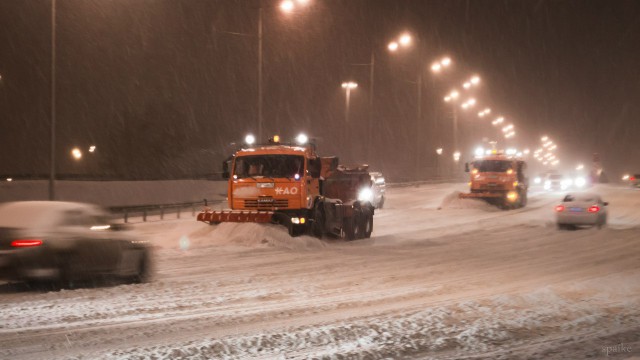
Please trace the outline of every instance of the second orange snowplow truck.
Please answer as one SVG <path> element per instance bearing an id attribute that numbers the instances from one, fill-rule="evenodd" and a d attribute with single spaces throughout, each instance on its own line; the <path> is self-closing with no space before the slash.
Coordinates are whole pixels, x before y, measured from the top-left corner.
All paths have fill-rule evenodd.
<path id="1" fill-rule="evenodd" d="M 228 179 L 228 189 L 227 194 L 230 210 L 216 211 L 206 209 L 197 216 L 197 220 L 212 224 L 224 222 L 242 222 L 275 223 L 286 226 L 291 237 L 307 233 L 321 238 L 324 234 L 351 239 L 370 237 L 373 227 L 374 208 L 371 204 L 371 178 L 366 165 L 348 168 L 338 165 L 338 159 L 334 157 L 318 157 L 312 144 L 282 144 L 277 137 L 273 137 L 267 145 L 249 146 L 238 151 L 227 161 L 223 165 L 223 176 Z"/>
<path id="2" fill-rule="evenodd" d="M 526 163 L 521 159 L 498 152 L 492 154 L 465 164 L 465 171 L 470 172 L 470 193 L 460 193 L 460 198 L 473 198 L 482 199 L 490 203 L 506 209 L 510 209 L 524 207 L 527 202 L 528 180 L 524 172 L 526 168 Z"/>

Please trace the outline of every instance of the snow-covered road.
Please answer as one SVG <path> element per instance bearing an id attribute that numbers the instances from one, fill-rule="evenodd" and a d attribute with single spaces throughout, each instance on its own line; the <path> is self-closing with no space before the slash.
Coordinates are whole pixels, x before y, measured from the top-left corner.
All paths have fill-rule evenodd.
<path id="1" fill-rule="evenodd" d="M 389 188 L 385 209 L 376 212 L 373 238 L 351 242 L 304 237 L 290 238 L 282 227 L 252 224 L 223 224 L 213 227 L 188 218 L 135 224 L 136 231 L 155 245 L 156 278 L 150 284 L 110 286 L 53 292 L 34 292 L 5 285 L 0 287 L 0 359 L 104 359 L 123 358 L 146 359 L 180 358 L 195 359 L 388 359 L 535 358 L 580 359 L 585 357 L 627 359 L 640 356 L 640 192 L 621 187 L 601 185 L 593 189 L 610 202 L 608 228 L 558 231 L 553 221 L 553 207 L 562 195 L 532 189 L 527 208 L 504 212 L 479 201 L 456 199 L 464 185 L 444 184 Z"/>

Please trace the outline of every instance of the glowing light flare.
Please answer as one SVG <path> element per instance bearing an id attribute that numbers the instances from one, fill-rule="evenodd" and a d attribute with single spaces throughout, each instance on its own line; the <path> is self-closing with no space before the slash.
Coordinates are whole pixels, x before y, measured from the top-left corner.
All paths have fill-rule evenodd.
<path id="1" fill-rule="evenodd" d="M 295 7 L 295 3 L 293 1 L 289 0 L 285 0 L 280 3 L 280 9 L 284 12 L 288 13 L 292 12 Z"/>
<path id="2" fill-rule="evenodd" d="M 341 84 L 342 88 L 347 89 L 352 89 L 357 88 L 358 84 L 350 81 L 351 82 L 344 82 Z"/>
<path id="3" fill-rule="evenodd" d="M 496 118 L 493 122 L 492 120 L 492 125 L 496 126 L 497 125 L 502 124 L 504 121 L 504 117 L 500 117 Z"/>
<path id="4" fill-rule="evenodd" d="M 388 50 L 394 52 L 398 50 L 399 44 L 398 43 L 394 41 L 395 42 L 390 42 L 387 47 L 388 47 Z"/>
<path id="5" fill-rule="evenodd" d="M 443 151 L 443 150 L 442 148 L 438 148 L 437 147 L 436 152 L 438 155 L 442 155 Z"/>
<path id="6" fill-rule="evenodd" d="M 453 157 L 454 161 L 458 162 L 460 159 L 461 155 L 459 151 L 455 151 L 453 154 Z"/>
<path id="7" fill-rule="evenodd" d="M 251 134 L 247 134 L 245 138 L 245 142 L 247 145 L 251 145 L 255 143 L 255 136 Z"/>
<path id="8" fill-rule="evenodd" d="M 306 134 L 302 133 L 296 137 L 296 142 L 301 145 L 303 145 L 307 143 L 308 142 L 308 138 Z"/>
<path id="9" fill-rule="evenodd" d="M 80 160 L 82 157 L 82 153 L 80 149 L 76 147 L 71 150 L 71 154 L 74 159 L 76 160 Z"/>
<path id="10" fill-rule="evenodd" d="M 408 34 L 404 34 L 400 36 L 399 41 L 400 45 L 405 46 L 411 45 L 412 39 L 411 35 Z"/>

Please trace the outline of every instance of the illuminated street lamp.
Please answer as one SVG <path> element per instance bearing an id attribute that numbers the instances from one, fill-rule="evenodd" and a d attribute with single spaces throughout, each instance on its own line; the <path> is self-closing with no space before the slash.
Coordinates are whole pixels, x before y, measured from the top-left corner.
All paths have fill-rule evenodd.
<path id="1" fill-rule="evenodd" d="M 491 113 L 491 109 L 489 108 L 485 108 L 485 109 L 479 112 L 478 115 L 479 117 L 483 117 L 490 114 Z"/>
<path id="2" fill-rule="evenodd" d="M 453 158 L 455 162 L 458 162 L 460 159 L 461 155 L 459 151 L 457 151 L 453 153 Z"/>
<path id="3" fill-rule="evenodd" d="M 467 81 L 463 83 L 463 87 L 466 89 L 470 89 L 473 86 L 475 86 L 479 84 L 480 82 L 480 77 L 476 75 L 474 75 Z"/>
<path id="4" fill-rule="evenodd" d="M 301 6 L 305 6 L 309 4 L 309 0 L 295 0 L 297 1 L 289 0 L 285 0 L 280 3 L 280 8 L 283 12 L 288 13 L 290 13 L 294 11 L 297 5 Z"/>
<path id="5" fill-rule="evenodd" d="M 407 46 L 411 44 L 412 40 L 412 39 L 410 35 L 405 33 L 406 34 L 402 34 L 399 40 L 399 43 L 403 46 Z"/>
<path id="6" fill-rule="evenodd" d="M 448 95 L 444 97 L 444 101 L 446 102 L 450 102 L 456 100 L 459 96 L 459 92 L 456 90 L 452 90 Z"/>
<path id="7" fill-rule="evenodd" d="M 504 117 L 500 117 L 496 118 L 493 122 L 492 120 L 492 125 L 496 126 L 502 124 L 504 121 Z"/>
<path id="8" fill-rule="evenodd" d="M 341 85 L 344 90 L 345 88 L 345 125 L 346 129 L 345 133 L 347 142 L 349 139 L 349 116 L 350 100 L 350 96 L 351 90 L 357 88 L 358 84 L 352 81 L 348 81 L 350 82 L 343 82 Z"/>
<path id="9" fill-rule="evenodd" d="M 437 147 L 436 152 L 438 155 L 442 155 L 443 154 L 443 150 L 442 148 L 438 148 Z"/>
<path id="10" fill-rule="evenodd" d="M 96 146 L 95 145 L 91 145 L 88 150 L 90 153 L 94 153 L 96 149 Z"/>
<path id="11" fill-rule="evenodd" d="M 394 40 L 389 43 L 387 47 L 390 51 L 394 52 L 398 50 L 400 46 L 406 47 L 407 46 L 411 45 L 412 41 L 412 36 L 407 33 L 403 33 L 405 34 L 400 35 L 397 40 Z"/>
<path id="12" fill-rule="evenodd" d="M 435 73 L 439 73 L 441 70 L 450 66 L 452 62 L 450 58 L 449 57 L 445 57 L 435 62 L 431 65 L 431 71 Z"/>
<path id="13" fill-rule="evenodd" d="M 576 170 L 582 170 L 584 169 L 584 165 L 582 164 L 578 164 L 576 168 Z"/>
<path id="14" fill-rule="evenodd" d="M 76 160 L 80 160 L 82 157 L 82 153 L 80 149 L 76 147 L 72 149 L 71 152 L 72 157 Z"/>
<path id="15" fill-rule="evenodd" d="M 466 101 L 466 102 L 461 105 L 462 108 L 465 109 L 472 107 L 476 104 L 476 100 L 473 98 L 471 98 Z"/>

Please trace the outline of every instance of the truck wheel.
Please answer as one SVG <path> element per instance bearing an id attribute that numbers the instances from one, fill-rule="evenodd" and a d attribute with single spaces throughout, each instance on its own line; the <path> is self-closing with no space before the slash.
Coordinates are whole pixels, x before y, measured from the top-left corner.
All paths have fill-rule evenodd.
<path id="1" fill-rule="evenodd" d="M 300 235 L 304 232 L 304 226 L 302 225 L 293 224 L 291 221 L 288 226 L 288 231 L 290 236 L 292 237 L 296 237 Z"/>
<path id="2" fill-rule="evenodd" d="M 519 207 L 525 207 L 527 204 L 527 191 L 525 190 L 520 193 L 520 200 Z"/>
<path id="3" fill-rule="evenodd" d="M 363 222 L 363 226 L 364 238 L 370 238 L 373 230 L 373 213 L 371 209 L 363 209 L 362 212 L 363 214 L 362 218 Z"/>
<path id="4" fill-rule="evenodd" d="M 361 220 L 362 216 L 362 211 L 358 208 L 354 208 L 352 217 L 350 217 L 345 219 L 345 233 L 347 240 L 352 240 L 359 239 L 363 237 L 363 227 L 362 229 L 363 221 Z"/>
<path id="5" fill-rule="evenodd" d="M 322 239 L 323 235 L 324 235 L 325 217 L 323 206 L 322 202 L 317 202 L 314 207 L 313 214 L 313 221 L 310 227 L 311 235 L 317 238 Z"/>

